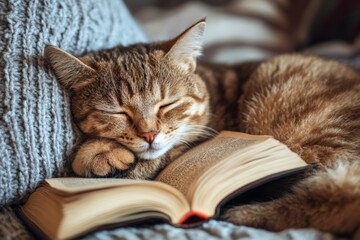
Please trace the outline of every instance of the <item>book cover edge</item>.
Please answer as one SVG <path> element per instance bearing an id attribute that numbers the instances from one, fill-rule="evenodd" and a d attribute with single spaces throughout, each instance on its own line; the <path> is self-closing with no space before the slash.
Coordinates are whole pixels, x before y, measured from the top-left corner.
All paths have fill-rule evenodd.
<path id="1" fill-rule="evenodd" d="M 216 218 L 220 215 L 221 209 L 221 207 L 231 200 L 251 190 L 271 182 L 279 179 L 294 175 L 305 171 L 314 167 L 310 164 L 303 166 L 292 169 L 279 172 L 257 180 L 246 185 L 236 190 L 228 195 L 220 201 L 216 208 L 214 216 Z"/>

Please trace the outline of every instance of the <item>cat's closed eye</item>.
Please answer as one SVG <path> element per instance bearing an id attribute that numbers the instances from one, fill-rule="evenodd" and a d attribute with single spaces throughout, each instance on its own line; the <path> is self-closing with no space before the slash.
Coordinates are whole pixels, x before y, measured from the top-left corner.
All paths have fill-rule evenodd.
<path id="1" fill-rule="evenodd" d="M 180 100 L 174 100 L 176 101 L 167 102 L 169 103 L 164 103 L 159 106 L 159 110 L 164 110 L 175 107 L 175 104 Z"/>
<path id="2" fill-rule="evenodd" d="M 111 114 L 119 115 L 128 116 L 126 117 L 130 116 L 125 112 L 122 111 L 118 112 L 111 112 Z"/>
<path id="3" fill-rule="evenodd" d="M 129 114 L 128 113 L 124 111 L 107 110 L 101 109 L 99 109 L 97 110 L 103 113 L 113 115 L 117 115 L 122 116 L 129 117 Z"/>

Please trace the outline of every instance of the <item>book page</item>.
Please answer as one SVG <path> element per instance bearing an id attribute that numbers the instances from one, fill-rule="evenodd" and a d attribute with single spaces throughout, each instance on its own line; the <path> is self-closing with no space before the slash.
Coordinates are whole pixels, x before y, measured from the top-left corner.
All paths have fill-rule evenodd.
<path id="1" fill-rule="evenodd" d="M 151 183 L 149 181 L 141 180 L 120 179 L 112 178 L 91 178 L 69 177 L 64 178 L 56 178 L 46 179 L 45 182 L 53 188 L 60 191 L 68 193 L 73 193 L 86 191 L 99 189 L 112 187 L 132 184 L 144 182 L 147 182 L 143 184 Z"/>
<path id="2" fill-rule="evenodd" d="M 134 221 L 137 219 L 147 217 L 161 217 L 166 219 L 175 224 L 179 223 L 185 214 L 190 211 L 190 207 L 184 196 L 174 188 L 161 182 L 115 179 L 60 178 L 46 179 L 47 185 L 37 188 L 35 192 L 31 194 L 28 200 L 21 208 L 25 216 L 45 233 L 49 239 L 69 239 L 96 227 L 116 222 L 126 224 L 128 220 Z M 88 191 L 79 191 L 77 190 L 92 189 Z M 62 188 L 67 191 L 63 195 Z"/>
<path id="3" fill-rule="evenodd" d="M 253 147 L 247 148 L 247 152 L 241 153 L 242 156 L 235 154 L 229 158 L 220 165 L 214 166 L 207 171 L 206 175 L 201 176 L 195 188 L 192 192 L 192 208 L 205 213 L 210 215 L 215 213 L 216 207 L 219 206 L 219 203 L 235 192 L 238 194 L 273 179 L 293 173 L 305 170 L 308 166 L 305 161 L 300 158 L 297 154 L 293 152 L 285 145 L 272 138 Z"/>
<path id="4" fill-rule="evenodd" d="M 162 171 L 155 180 L 163 182 L 176 188 L 186 196 L 188 200 L 192 197 L 188 195 L 189 191 L 201 176 L 203 174 L 211 167 L 230 155 L 235 152 L 271 138 L 268 136 L 257 136 L 245 134 L 243 133 L 229 132 L 224 131 L 214 138 L 201 144 L 182 155 Z"/>

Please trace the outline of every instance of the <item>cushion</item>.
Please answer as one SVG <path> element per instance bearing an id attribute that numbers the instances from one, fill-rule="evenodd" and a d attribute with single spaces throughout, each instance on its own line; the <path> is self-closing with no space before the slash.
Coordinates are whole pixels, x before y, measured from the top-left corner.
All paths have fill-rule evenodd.
<path id="1" fill-rule="evenodd" d="M 289 0 L 277 1 L 250 0 L 236 1 L 185 1 L 175 0 L 171 3 L 180 3 L 174 8 L 164 10 L 163 7 L 168 6 L 168 1 L 159 1 L 164 4 L 145 7 L 142 5 L 134 8 L 135 16 L 138 18 L 144 29 L 152 39 L 165 39 L 174 36 L 185 29 L 193 23 L 206 16 L 207 23 L 205 45 L 202 60 L 220 63 L 237 63 L 252 60 L 261 60 L 282 53 L 294 51 L 306 41 L 311 20 L 314 16 L 315 11 L 318 7 L 321 0 L 313 0 L 293 1 Z"/>
<path id="2" fill-rule="evenodd" d="M 338 0 L 332 1 L 330 5 L 328 0 L 321 0 L 319 4 L 318 8 L 314 9 L 315 13 L 314 18 L 309 27 L 309 35 L 307 41 L 307 45 L 311 45 L 327 41 L 336 40 L 341 40 L 346 42 L 351 43 L 358 40 L 360 29 L 360 1 L 344 1 Z"/>
<path id="3" fill-rule="evenodd" d="M 26 197 L 38 184 L 42 179 L 67 174 L 69 168 L 66 162 L 66 153 L 72 146 L 75 140 L 75 134 L 71 124 L 68 100 L 64 91 L 59 87 L 54 76 L 45 70 L 42 55 L 45 44 L 50 44 L 58 46 L 76 55 L 91 51 L 113 47 L 119 44 L 127 45 L 134 42 L 145 41 L 146 37 L 132 18 L 121 0 L 67 0 L 61 1 L 53 0 L 43 1 L 21 0 L 5 0 L 0 2 L 0 119 L 0 206 L 23 202 Z"/>

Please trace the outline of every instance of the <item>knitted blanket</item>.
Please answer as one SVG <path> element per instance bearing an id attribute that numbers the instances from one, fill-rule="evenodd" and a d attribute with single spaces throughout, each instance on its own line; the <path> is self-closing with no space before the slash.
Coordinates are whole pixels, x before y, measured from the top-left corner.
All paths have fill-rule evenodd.
<path id="1" fill-rule="evenodd" d="M 160 224 L 147 227 L 127 227 L 110 230 L 99 231 L 80 238 L 84 240 L 99 239 L 113 239 L 134 240 L 159 239 L 163 240 L 167 239 L 188 240 L 190 239 L 199 240 L 205 239 L 210 240 L 239 239 L 244 240 L 286 240 L 334 240 L 338 238 L 325 233 L 310 229 L 291 229 L 276 233 L 266 231 L 243 226 L 236 226 L 229 223 L 212 220 L 198 227 L 189 229 L 182 229 L 166 224 Z M 13 240 L 11 239 L 21 240 L 36 239 L 35 236 L 31 235 L 17 218 L 12 209 L 8 208 L 0 209 L 0 239 L 4 239 Z"/>
<path id="2" fill-rule="evenodd" d="M 0 205 L 4 205 L 21 202 L 38 184 L 42 179 L 66 174 L 66 158 L 65 153 L 71 148 L 75 136 L 71 124 L 68 103 L 65 93 L 59 86 L 54 77 L 45 71 L 42 56 L 45 44 L 51 44 L 60 47 L 77 55 L 90 51 L 108 48 L 121 44 L 125 45 L 146 40 L 145 36 L 140 30 L 121 1 L 105 0 L 67 0 L 63 1 L 53 0 L 2 0 L 0 4 L 0 138 Z"/>

